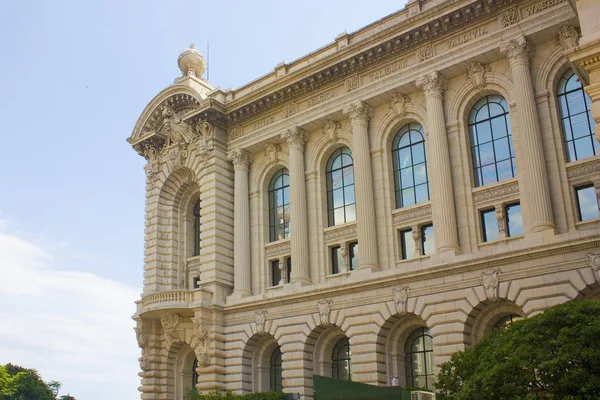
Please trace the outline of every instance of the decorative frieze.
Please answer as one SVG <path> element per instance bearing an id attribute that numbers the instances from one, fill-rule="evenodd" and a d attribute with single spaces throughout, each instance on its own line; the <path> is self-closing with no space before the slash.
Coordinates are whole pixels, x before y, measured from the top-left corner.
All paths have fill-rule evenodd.
<path id="1" fill-rule="evenodd" d="M 242 136 L 242 130 L 241 126 L 236 126 L 231 128 L 229 135 L 230 140 L 233 140 L 238 138 Z"/>
<path id="2" fill-rule="evenodd" d="M 482 284 L 484 288 L 486 296 L 488 300 L 494 302 L 499 300 L 499 295 L 498 290 L 499 284 L 499 280 L 498 276 L 501 271 L 499 270 L 492 270 L 490 271 L 486 271 L 481 273 L 481 278 Z"/>
<path id="3" fill-rule="evenodd" d="M 505 28 L 506 27 L 513 25 L 519 22 L 519 12 L 517 8 L 512 8 L 500 14 L 499 18 L 499 22 L 501 26 Z"/>
<path id="4" fill-rule="evenodd" d="M 284 118 L 287 118 L 292 116 L 296 114 L 297 112 L 297 104 L 294 102 L 290 102 L 292 103 L 286 104 L 283 108 L 283 114 Z"/>
<path id="5" fill-rule="evenodd" d="M 344 226 L 336 229 L 325 231 L 325 241 L 331 241 L 347 237 L 355 236 L 357 232 L 356 224 L 352 224 L 354 225 Z"/>
<path id="6" fill-rule="evenodd" d="M 455 47 L 476 39 L 487 34 L 488 32 L 487 27 L 483 26 L 467 32 L 458 36 L 451 38 L 448 42 L 448 46 L 450 50 Z"/>
<path id="7" fill-rule="evenodd" d="M 291 250 L 291 245 L 289 241 L 280 244 L 274 245 L 273 246 L 267 245 L 265 252 L 267 256 L 279 254 L 284 253 L 289 253 Z"/>
<path id="8" fill-rule="evenodd" d="M 336 93 L 334 90 L 330 90 L 326 92 L 318 95 L 311 98 L 307 101 L 307 107 L 312 107 L 323 102 L 331 99 L 335 97 L 336 97 Z"/>
<path id="9" fill-rule="evenodd" d="M 358 75 L 355 75 L 351 77 L 347 79 L 346 79 L 344 83 L 347 90 L 349 92 L 359 88 L 360 86 L 360 80 Z"/>
<path id="10" fill-rule="evenodd" d="M 432 44 L 428 44 L 424 46 L 417 49 L 416 53 L 417 61 L 418 63 L 423 62 L 433 57 L 433 48 Z"/>
<path id="11" fill-rule="evenodd" d="M 398 213 L 393 216 L 393 224 L 402 224 L 408 221 L 412 221 L 432 216 L 431 215 L 431 205 L 428 205 L 414 209 L 409 210 L 411 211 L 403 211 Z"/>
<path id="12" fill-rule="evenodd" d="M 543 0 L 535 4 L 524 8 L 524 12 L 525 12 L 527 17 L 540 13 L 545 10 L 556 6 L 563 3 L 565 3 L 569 0 Z"/>
<path id="13" fill-rule="evenodd" d="M 592 163 L 586 163 L 586 164 L 573 167 L 567 169 L 567 175 L 569 179 L 577 178 L 582 177 L 600 172 L 600 162 L 597 161 Z"/>
<path id="14" fill-rule="evenodd" d="M 475 204 L 485 202 L 491 200 L 498 199 L 519 193 L 519 187 L 517 182 L 515 182 L 510 184 L 481 191 L 476 192 L 473 196 L 473 201 Z"/>

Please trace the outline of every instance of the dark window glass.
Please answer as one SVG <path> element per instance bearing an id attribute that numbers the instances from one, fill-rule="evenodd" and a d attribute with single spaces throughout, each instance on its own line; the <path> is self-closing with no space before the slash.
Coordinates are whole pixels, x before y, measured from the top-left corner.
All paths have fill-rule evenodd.
<path id="1" fill-rule="evenodd" d="M 326 171 L 327 193 L 328 217 L 329 226 L 333 226 L 353 221 L 356 219 L 354 184 L 354 177 L 352 153 L 349 148 L 345 147 L 337 150 L 333 153 L 328 162 Z"/>
<path id="2" fill-rule="evenodd" d="M 194 289 L 199 288 L 200 288 L 200 278 L 198 277 L 194 277 L 193 280 L 193 287 Z"/>
<path id="3" fill-rule="evenodd" d="M 331 247 L 332 265 L 332 274 L 336 274 L 343 270 L 343 258 L 341 252 L 341 246 Z"/>
<path id="4" fill-rule="evenodd" d="M 393 142 L 392 149 L 393 162 L 395 182 L 396 202 L 396 207 L 399 208 L 408 206 L 426 201 L 430 199 L 426 156 L 425 151 L 425 144 L 422 125 L 415 123 L 411 123 L 404 126 L 396 135 Z"/>
<path id="5" fill-rule="evenodd" d="M 426 388 L 433 389 L 434 379 L 434 367 L 433 344 L 432 337 L 428 328 L 417 328 L 408 338 L 405 345 L 405 361 L 406 385 L 410 387 L 421 388 Z"/>
<path id="6" fill-rule="evenodd" d="M 290 237 L 290 199 L 289 176 L 287 169 L 282 168 L 272 177 L 269 187 L 269 233 L 270 241 L 276 241 Z"/>
<path id="7" fill-rule="evenodd" d="M 198 256 L 200 253 L 200 200 L 197 200 L 193 209 L 194 225 L 193 227 L 194 231 L 194 239 L 193 256 Z"/>
<path id="8" fill-rule="evenodd" d="M 592 184 L 587 186 L 583 186 L 576 189 L 578 212 L 578 216 L 580 221 L 585 221 L 594 219 L 598 218 L 599 214 L 599 209 L 598 202 L 594 186 Z"/>
<path id="9" fill-rule="evenodd" d="M 495 209 L 489 209 L 481 212 L 482 227 L 483 235 L 483 241 L 486 242 L 497 240 L 499 233 L 498 219 L 496 217 L 496 213 Z"/>
<path id="10" fill-rule="evenodd" d="M 475 182 L 477 187 L 511 178 L 516 175 L 516 167 L 509 120 L 509 114 L 506 101 L 503 97 L 496 95 L 489 95 L 478 101 L 472 109 L 469 116 L 469 129 L 471 140 L 471 150 Z"/>
<path id="11" fill-rule="evenodd" d="M 335 378 L 345 380 L 351 380 L 351 357 L 349 341 L 348 339 L 344 337 L 337 342 L 333 350 L 332 357 L 332 377 Z"/>
<path id="12" fill-rule="evenodd" d="M 415 245 L 411 229 L 410 229 L 400 231 L 401 249 L 401 255 L 402 259 L 408 259 L 413 257 L 415 250 Z"/>
<path id="13" fill-rule="evenodd" d="M 359 243 L 356 242 L 349 244 L 350 268 L 351 271 L 358 269 L 359 261 L 359 251 L 358 244 Z"/>
<path id="14" fill-rule="evenodd" d="M 272 277 L 272 286 L 276 286 L 280 284 L 281 279 L 282 279 L 279 260 L 273 260 L 275 261 L 271 261 Z M 290 257 L 286 259 L 287 275 L 287 283 L 289 283 L 291 278 L 291 261 L 292 263 L 291 257 Z"/>
<path id="15" fill-rule="evenodd" d="M 270 391 L 276 391 L 281 392 L 283 388 L 282 387 L 282 365 L 281 348 L 277 347 L 273 352 L 270 361 Z"/>
<path id="16" fill-rule="evenodd" d="M 504 316 L 497 321 L 494 325 L 493 329 L 500 329 L 504 328 L 512 323 L 517 321 L 523 319 L 521 316 L 514 314 L 511 314 Z"/>
<path id="17" fill-rule="evenodd" d="M 192 388 L 195 388 L 198 382 L 198 378 L 199 376 L 197 371 L 198 365 L 198 360 L 196 359 L 195 358 L 192 367 Z"/>
<path id="18" fill-rule="evenodd" d="M 421 227 L 421 233 L 422 249 L 423 255 L 429 255 L 435 253 L 435 245 L 434 238 L 433 225 L 428 225 Z"/>
<path id="19" fill-rule="evenodd" d="M 574 71 L 568 69 L 559 80 L 557 93 L 561 117 L 567 160 L 569 162 L 586 158 L 591 157 L 597 154 L 597 150 L 600 145 L 595 136 L 594 131 L 595 121 L 591 116 L 590 107 L 591 101 Z"/>
<path id="20" fill-rule="evenodd" d="M 507 234 L 509 237 L 513 236 L 522 235 L 524 232 L 522 220 L 521 207 L 519 203 L 514 204 L 506 206 L 507 230 Z"/>

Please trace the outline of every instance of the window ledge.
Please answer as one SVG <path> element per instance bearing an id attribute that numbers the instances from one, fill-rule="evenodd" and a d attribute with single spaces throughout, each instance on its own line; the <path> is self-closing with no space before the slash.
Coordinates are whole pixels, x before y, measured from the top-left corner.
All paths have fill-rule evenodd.
<path id="1" fill-rule="evenodd" d="M 517 178 L 512 178 L 502 181 L 475 188 L 472 188 L 473 204 L 496 204 L 500 202 L 506 201 L 505 198 L 512 198 L 510 197 L 519 198 L 519 187 Z"/>
<path id="2" fill-rule="evenodd" d="M 324 230 L 325 241 L 328 243 L 335 243 L 339 242 L 339 239 L 352 239 L 356 238 L 357 234 L 357 225 L 355 220 L 353 222 L 326 228 Z"/>
<path id="3" fill-rule="evenodd" d="M 594 225 L 598 224 L 600 221 L 600 216 L 599 218 L 591 219 L 592 220 L 580 221 L 575 223 L 575 227 L 578 229 L 584 227 L 591 227 Z"/>
<path id="4" fill-rule="evenodd" d="M 265 253 L 268 257 L 275 256 L 279 256 L 288 255 L 291 251 L 291 242 L 289 238 L 288 239 L 284 239 L 272 242 L 265 244 Z"/>
<path id="5" fill-rule="evenodd" d="M 432 213 L 431 206 L 431 201 L 424 202 L 414 205 L 407 207 L 396 209 L 392 211 L 393 221 L 393 225 L 405 225 L 409 222 L 413 222 L 430 221 Z"/>
<path id="6" fill-rule="evenodd" d="M 326 275 L 326 280 L 335 279 L 339 279 L 342 277 L 349 277 L 352 271 L 344 271 L 346 272 L 342 272 L 335 274 Z"/>

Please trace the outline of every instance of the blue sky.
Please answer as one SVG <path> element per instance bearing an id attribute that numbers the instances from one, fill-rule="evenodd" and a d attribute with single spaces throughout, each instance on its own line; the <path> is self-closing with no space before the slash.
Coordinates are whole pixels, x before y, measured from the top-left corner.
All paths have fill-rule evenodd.
<path id="1" fill-rule="evenodd" d="M 38 369 L 46 380 L 55 379 L 64 383 L 63 393 L 69 392 L 80 400 L 138 398 L 138 352 L 130 318 L 142 286 L 144 191 L 143 161 L 125 141 L 146 104 L 180 74 L 176 63 L 177 55 L 193 41 L 202 53 L 210 41 L 210 82 L 214 87 L 235 88 L 269 72 L 281 61 L 291 61 L 330 42 L 344 30 L 351 32 L 403 7 L 404 1 L 381 0 L 368 3 L 336 0 L 272 1 L 29 1 L 21 0 L 0 2 L 0 114 L 2 118 L 0 150 L 0 364 L 11 362 Z"/>

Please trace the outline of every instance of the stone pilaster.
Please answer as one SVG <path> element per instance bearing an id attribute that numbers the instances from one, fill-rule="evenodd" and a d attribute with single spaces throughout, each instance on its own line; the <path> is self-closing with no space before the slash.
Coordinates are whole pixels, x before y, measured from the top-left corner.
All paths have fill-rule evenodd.
<path id="1" fill-rule="evenodd" d="M 457 225 L 450 158 L 443 104 L 443 94 L 447 87 L 447 81 L 438 71 L 434 71 L 416 79 L 416 85 L 422 89 L 425 95 L 427 111 L 427 128 L 426 133 L 427 139 L 426 144 L 429 173 L 431 184 L 431 202 L 436 252 L 452 251 L 459 252 Z"/>
<path id="2" fill-rule="evenodd" d="M 345 108 L 344 112 L 351 120 L 353 140 L 353 147 L 352 151 L 354 166 L 355 188 L 357 223 L 359 250 L 359 269 L 368 269 L 379 270 L 374 197 L 372 167 L 371 163 L 368 125 L 371 114 L 371 109 L 366 103 L 358 101 Z"/>
<path id="3" fill-rule="evenodd" d="M 304 145 L 306 141 L 306 135 L 304 131 L 298 127 L 294 127 L 284 131 L 281 135 L 282 139 L 286 140 L 289 144 L 290 198 L 291 208 L 290 212 L 291 222 L 291 259 L 292 266 L 291 279 L 291 283 L 299 282 L 303 284 L 310 284 L 309 271 L 308 220 L 304 155 Z"/>
<path id="4" fill-rule="evenodd" d="M 234 278 L 234 289 L 233 296 L 240 297 L 244 297 L 251 294 L 250 254 L 250 226 L 248 172 L 250 161 L 250 156 L 244 149 L 238 149 L 228 153 L 228 159 L 233 163 L 234 169 Z"/>
<path id="5" fill-rule="evenodd" d="M 543 145 L 533 86 L 529 68 L 529 61 L 532 55 L 531 47 L 524 36 L 516 39 L 501 43 L 500 50 L 507 58 L 512 71 L 513 79 L 514 96 L 519 115 L 520 127 L 520 139 L 522 151 L 523 169 L 523 183 L 520 187 L 523 211 L 529 216 L 529 227 L 525 227 L 527 231 L 536 232 L 554 228 L 553 218 Z"/>

